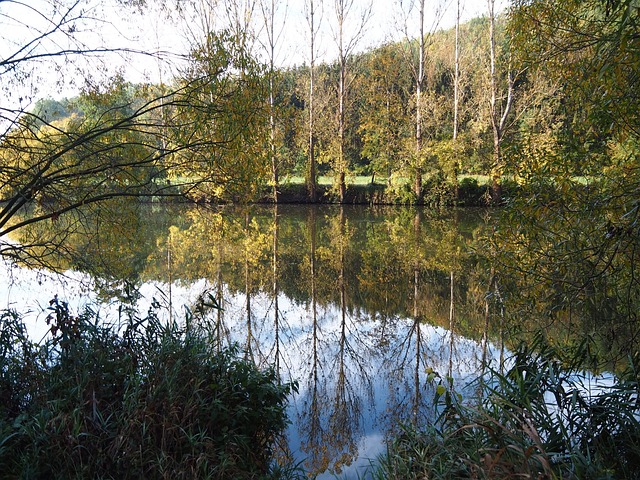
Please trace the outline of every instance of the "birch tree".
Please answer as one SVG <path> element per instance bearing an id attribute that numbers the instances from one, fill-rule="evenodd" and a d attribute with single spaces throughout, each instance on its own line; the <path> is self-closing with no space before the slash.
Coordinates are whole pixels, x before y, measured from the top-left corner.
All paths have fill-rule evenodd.
<path id="1" fill-rule="evenodd" d="M 346 175 L 350 162 L 346 152 L 347 111 L 349 88 L 354 77 L 350 70 L 350 58 L 363 36 L 372 11 L 372 4 L 370 3 L 359 12 L 354 12 L 354 0 L 335 0 L 335 7 L 336 22 L 334 32 L 334 38 L 338 51 L 339 76 L 337 89 L 338 95 L 337 123 L 338 143 L 338 150 L 334 165 L 340 202 L 344 203 L 346 192 Z M 347 30 L 349 25 L 353 25 L 352 33 L 349 35 Z M 358 13 L 356 21 L 352 21 L 352 17 Z"/>
<path id="2" fill-rule="evenodd" d="M 513 95 L 514 77 L 512 73 L 510 64 L 507 75 L 507 86 L 506 99 L 498 97 L 499 81 L 496 63 L 496 44 L 495 25 L 496 21 L 495 8 L 495 0 L 488 0 L 489 22 L 490 64 L 490 117 L 493 135 L 493 158 L 491 174 L 492 182 L 492 203 L 498 203 L 502 198 L 501 176 L 503 165 L 501 146 L 505 131 L 508 117 L 510 113 L 513 102 Z"/>
<path id="3" fill-rule="evenodd" d="M 453 139 L 456 143 L 458 135 L 458 125 L 459 99 L 460 67 L 459 56 L 460 58 L 460 43 L 459 39 L 460 27 L 460 0 L 456 0 L 456 13 L 455 36 L 454 70 L 454 111 L 453 134 Z"/>
<path id="4" fill-rule="evenodd" d="M 407 48 L 407 58 L 413 75 L 415 88 L 415 151 L 411 165 L 413 180 L 413 189 L 417 203 L 421 203 L 423 199 L 423 187 L 424 159 L 423 147 L 424 139 L 422 126 L 423 120 L 423 93 L 425 86 L 426 40 L 426 34 L 431 39 L 433 33 L 438 26 L 442 10 L 436 7 L 433 23 L 428 33 L 425 32 L 425 0 L 411 0 L 407 2 L 403 0 L 398 1 L 401 17 L 401 22 Z M 416 42 L 412 33 L 410 33 L 411 21 L 415 17 L 416 9 L 418 26 L 417 51 L 415 51 Z"/>
<path id="5" fill-rule="evenodd" d="M 279 0 L 260 0 L 260 7 L 262 16 L 265 40 L 263 46 L 267 56 L 268 69 L 267 74 L 268 80 L 269 110 L 269 138 L 268 155 L 271 168 L 272 198 L 274 202 L 278 203 L 278 191 L 280 163 L 277 152 L 276 127 L 276 114 L 275 93 L 276 87 L 275 83 L 277 74 L 275 66 L 277 50 L 284 29 L 285 21 L 283 17 L 276 31 L 276 21 L 280 19 L 281 9 L 283 2 Z M 283 15 L 286 16 L 286 10 Z"/>
<path id="6" fill-rule="evenodd" d="M 309 131 L 308 144 L 308 161 L 306 173 L 306 182 L 309 199 L 314 203 L 317 199 L 317 164 L 315 152 L 315 126 L 314 122 L 315 118 L 315 64 L 317 56 L 317 46 L 316 41 L 320 27 L 321 19 L 317 19 L 318 7 L 321 13 L 323 5 L 322 0 L 306 0 L 305 5 L 305 16 L 308 28 L 309 40 L 309 80 L 308 103 L 308 127 Z"/>

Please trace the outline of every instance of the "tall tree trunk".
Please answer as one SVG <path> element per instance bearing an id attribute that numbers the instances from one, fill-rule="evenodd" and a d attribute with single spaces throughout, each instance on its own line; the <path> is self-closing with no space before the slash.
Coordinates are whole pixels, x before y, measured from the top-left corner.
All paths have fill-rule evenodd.
<path id="1" fill-rule="evenodd" d="M 457 0 L 456 20 L 455 31 L 454 76 L 454 112 L 453 135 L 454 142 L 457 142 L 459 123 L 459 79 L 460 75 L 459 60 L 459 39 L 460 17 L 460 0 Z"/>
<path id="2" fill-rule="evenodd" d="M 414 177 L 414 191 L 417 203 L 422 203 L 423 199 L 423 186 L 422 171 L 423 171 L 422 160 L 422 90 L 424 79 L 425 45 L 424 38 L 424 10 L 425 0 L 420 0 L 419 21 L 420 26 L 419 39 L 419 49 L 418 70 L 416 78 L 416 153 Z"/>
<path id="3" fill-rule="evenodd" d="M 269 90 L 270 114 L 270 152 L 272 175 L 272 181 L 273 185 L 272 194 L 274 203 L 278 203 L 279 168 L 277 155 L 276 142 L 275 110 L 274 93 L 274 83 L 273 79 L 274 73 L 274 68 L 273 61 L 271 61 L 270 69 Z"/>
<path id="4" fill-rule="evenodd" d="M 309 144 L 308 161 L 307 178 L 306 182 L 309 198 L 314 204 L 317 200 L 317 178 L 315 152 L 314 107 L 315 59 L 315 39 L 316 35 L 315 16 L 315 7 L 314 0 L 309 0 L 307 16 L 307 21 L 309 26 L 310 44 L 309 92 Z"/>
<path id="5" fill-rule="evenodd" d="M 348 74 L 348 60 L 362 37 L 364 30 L 371 13 L 371 3 L 362 10 L 358 22 L 352 22 L 350 15 L 355 0 L 335 0 L 335 9 L 337 24 L 337 30 L 335 39 L 338 50 L 339 59 L 338 108 L 337 116 L 338 126 L 338 158 L 334 167 L 337 178 L 340 203 L 344 203 L 346 195 L 346 184 L 345 180 L 350 164 L 346 149 L 346 114 L 349 85 L 354 76 Z M 355 25 L 354 34 L 346 39 L 344 30 L 349 15 L 349 25 Z"/>
<path id="6" fill-rule="evenodd" d="M 346 168 L 345 143 L 345 112 L 346 90 L 345 86 L 346 78 L 347 63 L 344 48 L 344 43 L 343 33 L 345 14 L 345 4 L 344 0 L 337 0 L 336 3 L 338 22 L 338 36 L 339 64 L 340 70 L 339 74 L 338 103 L 338 132 L 339 148 L 338 171 L 338 186 L 340 203 L 344 203 L 346 192 L 345 178 Z"/>
<path id="7" fill-rule="evenodd" d="M 501 179 L 503 164 L 501 146 L 506 126 L 506 122 L 512 106 L 513 96 L 513 76 L 511 70 L 511 65 L 509 65 L 507 84 L 507 97 L 503 106 L 502 101 L 498 102 L 498 77 L 496 65 L 495 17 L 495 0 L 488 0 L 489 12 L 490 68 L 490 80 L 491 92 L 490 105 L 491 121 L 493 133 L 493 165 L 491 170 L 492 186 L 492 202 L 495 204 L 500 203 L 502 196 L 502 188 Z"/>
<path id="8" fill-rule="evenodd" d="M 457 143 L 458 139 L 459 117 L 459 100 L 460 90 L 459 86 L 460 80 L 460 70 L 459 66 L 460 48 L 459 41 L 460 19 L 460 0 L 457 0 L 456 5 L 457 6 L 456 13 L 455 37 L 454 82 L 454 113 L 453 136 L 453 160 L 454 164 L 453 171 L 454 193 L 454 198 L 457 200 L 459 196 L 459 192 L 458 175 L 459 171 L 458 148 Z"/>
<path id="9" fill-rule="evenodd" d="M 261 0 L 260 5 L 262 12 L 266 41 L 265 47 L 269 61 L 268 81 L 269 95 L 269 156 L 271 169 L 272 195 L 274 203 L 278 203 L 279 167 L 279 161 L 277 157 L 276 132 L 275 80 L 275 63 L 276 45 L 277 39 L 275 29 L 275 20 L 277 4 L 276 0 Z"/>

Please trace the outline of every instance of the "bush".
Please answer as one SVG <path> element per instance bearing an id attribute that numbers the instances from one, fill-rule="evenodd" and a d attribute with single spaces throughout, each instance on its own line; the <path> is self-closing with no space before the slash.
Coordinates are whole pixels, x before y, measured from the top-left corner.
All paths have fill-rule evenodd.
<path id="1" fill-rule="evenodd" d="M 532 347 L 521 347 L 510 361 L 511 367 L 504 372 L 488 368 L 487 376 L 480 378 L 470 391 L 478 392 L 479 401 L 463 404 L 460 395 L 454 392 L 449 380 L 441 380 L 436 390 L 436 397 L 441 413 L 436 423 L 426 428 L 406 427 L 390 446 L 387 454 L 381 458 L 375 472 L 376 477 L 388 479 L 429 478 L 561 478 L 565 479 L 638 478 L 640 470 L 640 395 L 639 373 L 632 365 L 606 389 L 592 393 L 582 385 L 581 360 L 589 348 L 583 349 L 563 364 L 558 360 L 562 355 L 539 342 Z"/>
<path id="2" fill-rule="evenodd" d="M 483 205 L 483 199 L 487 194 L 487 186 L 485 185 L 481 186 L 476 178 L 470 177 L 465 177 L 459 182 L 459 191 L 458 189 L 459 201 L 466 205 Z"/>
<path id="3" fill-rule="evenodd" d="M 296 384 L 281 384 L 274 369 L 261 371 L 253 364 L 240 358 L 237 347 L 219 349 L 203 325 L 194 325 L 188 318 L 185 327 L 160 322 L 153 308 L 143 319 L 131 313 L 121 329 L 103 323 L 90 309 L 78 316 L 71 315 L 65 304 L 55 299 L 51 304 L 50 321 L 53 337 L 41 347 L 30 342 L 20 317 L 14 312 L 3 312 L 0 329 L 0 478 L 190 478 L 263 478 L 271 476 L 271 462 L 275 441 L 286 426 L 286 398 Z"/>

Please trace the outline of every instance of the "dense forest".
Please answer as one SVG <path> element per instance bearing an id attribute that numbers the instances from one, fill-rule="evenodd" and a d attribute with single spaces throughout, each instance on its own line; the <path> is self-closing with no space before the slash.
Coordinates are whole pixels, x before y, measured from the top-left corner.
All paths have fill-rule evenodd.
<path id="1" fill-rule="evenodd" d="M 487 18 L 478 18 L 460 27 L 461 71 L 459 107 L 457 119 L 457 144 L 453 143 L 454 115 L 453 89 L 454 78 L 453 51 L 455 47 L 454 30 L 439 31 L 431 36 L 425 54 L 428 60 L 424 80 L 429 89 L 423 93 L 423 138 L 421 167 L 428 182 L 425 190 L 441 185 L 453 186 L 459 174 L 486 175 L 491 172 L 492 147 L 490 117 L 486 102 L 488 49 L 486 39 L 489 24 Z M 347 177 L 363 176 L 398 189 L 407 185 L 415 161 L 415 87 L 410 59 L 413 52 L 411 42 L 391 43 L 350 57 L 350 82 L 345 110 L 344 149 L 345 172 Z M 224 130 L 209 133 L 211 139 L 219 139 L 224 148 L 211 149 L 210 155 L 217 154 L 217 167 L 230 173 L 214 182 L 220 189 L 209 193 L 213 199 L 226 200 L 236 194 L 244 197 L 247 192 L 261 194 L 272 180 L 270 154 L 268 85 L 269 75 L 255 63 L 252 71 L 216 87 L 227 93 L 224 100 L 244 109 L 242 102 L 248 102 L 244 123 L 226 127 L 247 128 L 249 133 L 239 146 L 227 143 Z M 309 66 L 303 65 L 273 72 L 277 177 L 284 182 L 309 177 Z M 38 101 L 33 114 L 45 121 L 67 126 L 79 121 L 85 122 L 105 109 L 119 108 L 123 105 L 141 105 L 163 88 L 176 89 L 157 85 L 133 85 L 119 79 L 107 89 L 60 101 L 49 99 Z M 340 150 L 336 119 L 337 99 L 336 88 L 341 70 L 337 62 L 316 65 L 314 91 L 314 154 L 317 175 L 336 177 L 340 171 L 337 158 Z M 231 55 L 231 38 L 220 35 L 218 54 Z M 229 168 L 241 152 L 246 156 L 238 168 Z M 172 115 L 180 107 L 169 105 L 163 115 Z M 505 17 L 498 19 L 500 34 L 504 37 Z M 416 201 L 407 190 L 402 198 L 404 202 Z M 239 183 L 239 192 L 227 185 L 229 179 Z M 196 65 L 198 69 L 216 68 L 216 65 Z M 167 142 L 178 143 L 180 139 L 169 136 Z M 517 94 L 525 96 L 524 85 Z M 207 124 L 205 116 L 197 121 Z M 217 102 L 217 108 L 222 109 L 224 104 Z"/>
<path id="2" fill-rule="evenodd" d="M 591 2 L 558 6 L 551 2 L 516 3 L 505 13 L 478 18 L 448 30 L 439 30 L 358 53 L 349 50 L 334 61 L 279 69 L 258 59 L 246 33 L 228 29 L 212 31 L 192 45 L 187 66 L 168 84 L 131 84 L 118 75 L 70 100 L 39 100 L 31 111 L 23 113 L 2 138 L 2 198 L 20 197 L 25 189 L 41 203 L 51 198 L 66 204 L 53 208 L 52 216 L 77 204 L 86 191 L 71 193 L 85 174 L 101 176 L 105 186 L 116 195 L 186 195 L 195 200 L 220 201 L 275 198 L 291 183 L 306 182 L 308 198 L 314 201 L 320 175 L 332 178 L 332 201 L 347 202 L 346 186 L 360 176 L 387 187 L 382 201 L 401 203 L 455 203 L 461 179 L 467 187 L 490 180 L 493 202 L 501 201 L 501 184 L 507 181 L 526 186 L 540 181 L 581 185 L 632 175 L 637 146 L 637 7 L 631 2 Z M 52 164 L 41 162 L 46 152 L 56 152 Z M 33 171 L 44 172 L 38 182 L 30 175 Z M 52 171 L 65 171 L 63 176 L 50 175 Z"/>

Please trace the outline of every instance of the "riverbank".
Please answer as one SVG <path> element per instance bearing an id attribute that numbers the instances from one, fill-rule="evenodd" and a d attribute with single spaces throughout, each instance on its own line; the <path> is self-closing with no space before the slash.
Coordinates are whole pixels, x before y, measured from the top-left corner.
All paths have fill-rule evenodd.
<path id="1" fill-rule="evenodd" d="M 447 207 L 451 206 L 466 207 L 485 207 L 491 204 L 492 190 L 488 183 L 479 181 L 473 177 L 466 177 L 461 180 L 456 189 L 453 185 L 440 182 L 426 183 L 423 190 L 423 197 L 419 202 L 409 183 L 396 184 L 355 182 L 347 185 L 344 199 L 341 202 L 336 188 L 329 182 L 321 183 L 317 185 L 315 201 L 310 198 L 306 185 L 301 182 L 286 182 L 278 186 L 277 202 L 281 204 L 334 204 L 357 205 L 419 205 L 437 207 Z M 273 193 L 270 187 L 265 187 L 250 203 L 274 203 Z M 502 196 L 508 197 L 515 193 L 517 186 L 514 182 L 506 181 L 502 183 Z M 190 196 L 197 203 L 220 203 L 219 199 L 211 198 L 202 195 Z M 231 199 L 233 203 L 247 202 L 247 199 Z"/>

